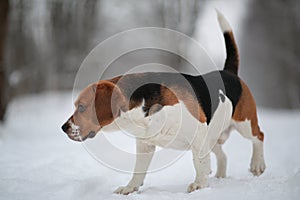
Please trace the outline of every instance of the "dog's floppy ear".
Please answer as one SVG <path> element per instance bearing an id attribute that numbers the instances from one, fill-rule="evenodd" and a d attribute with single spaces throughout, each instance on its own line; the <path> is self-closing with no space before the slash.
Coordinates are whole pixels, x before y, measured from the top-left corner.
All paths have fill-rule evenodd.
<path id="1" fill-rule="evenodd" d="M 93 90 L 95 93 L 95 110 L 97 118 L 98 121 L 101 126 L 104 126 L 110 124 L 114 119 L 120 115 L 120 111 L 125 105 L 125 98 L 120 89 L 117 85 L 111 82 L 107 81 L 99 81 L 98 83 L 93 85 Z"/>

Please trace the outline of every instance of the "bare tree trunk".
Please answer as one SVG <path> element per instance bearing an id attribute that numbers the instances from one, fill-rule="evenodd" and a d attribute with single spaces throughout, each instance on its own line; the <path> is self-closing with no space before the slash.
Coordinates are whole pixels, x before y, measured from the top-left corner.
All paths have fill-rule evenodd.
<path id="1" fill-rule="evenodd" d="M 1 0 L 0 3 L 0 121 L 3 121 L 6 109 L 8 103 L 7 86 L 8 88 L 6 73 L 4 66 L 3 58 L 4 56 L 5 36 L 6 31 L 7 19 L 9 7 L 9 1 L 7 0 Z"/>
<path id="2" fill-rule="evenodd" d="M 196 26 L 196 22 L 202 6 L 205 2 L 205 0 L 200 1 L 198 0 L 161 0 L 157 1 L 152 1 L 157 4 L 157 10 L 160 10 L 161 14 L 160 13 L 161 19 L 163 23 L 162 25 L 163 27 L 178 31 L 185 34 L 189 36 L 193 36 Z M 178 55 L 171 58 L 172 60 L 172 67 L 181 72 L 183 71 L 187 64 L 185 60 Z M 178 44 L 178 48 L 184 49 L 189 48 L 184 44 Z"/>

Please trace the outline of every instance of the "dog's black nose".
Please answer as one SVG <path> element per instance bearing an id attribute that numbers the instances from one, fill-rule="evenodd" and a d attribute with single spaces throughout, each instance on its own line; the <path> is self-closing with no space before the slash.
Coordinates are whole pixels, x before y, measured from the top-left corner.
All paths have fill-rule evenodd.
<path id="1" fill-rule="evenodd" d="M 67 131 L 69 127 L 68 123 L 64 123 L 66 124 L 62 124 L 64 125 L 61 127 L 64 132 L 68 132 Z"/>

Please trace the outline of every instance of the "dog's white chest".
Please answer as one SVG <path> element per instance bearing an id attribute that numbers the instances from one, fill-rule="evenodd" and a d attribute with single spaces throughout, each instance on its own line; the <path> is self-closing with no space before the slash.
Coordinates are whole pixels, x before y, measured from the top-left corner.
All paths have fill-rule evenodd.
<path id="1" fill-rule="evenodd" d="M 146 117 L 141 107 L 135 108 L 130 111 L 121 114 L 120 118 L 117 118 L 115 122 L 121 130 L 133 135 L 137 138 L 141 139 L 145 142 L 152 145 L 160 146 L 166 148 L 170 148 L 182 150 L 188 149 L 193 141 L 196 134 L 202 129 L 207 129 L 206 123 L 202 124 L 192 116 L 183 103 L 179 103 L 172 106 L 165 106 L 158 112 L 150 116 Z"/>
<path id="2" fill-rule="evenodd" d="M 124 113 L 122 113 L 120 117 L 116 119 L 116 123 L 121 130 L 131 134 L 149 144 L 167 148 L 182 150 L 190 149 L 193 142 L 196 137 L 202 141 L 207 140 L 216 139 L 223 129 L 229 126 L 231 116 L 232 108 L 230 100 L 227 97 L 225 102 L 219 105 L 208 127 L 206 123 L 202 123 L 192 116 L 182 101 L 172 106 L 165 106 L 159 111 L 147 117 L 146 118 L 141 106 Z"/>
<path id="3" fill-rule="evenodd" d="M 144 139 L 147 143 L 167 148 L 171 148 L 181 150 L 185 150 L 190 148 L 194 140 L 195 136 L 200 134 L 206 132 L 207 128 L 206 123 L 200 123 L 197 119 L 193 117 L 184 104 L 181 102 L 177 104 L 172 106 L 165 106 L 162 110 L 148 117 L 149 122 L 149 126 L 146 130 L 146 136 L 149 137 Z"/>

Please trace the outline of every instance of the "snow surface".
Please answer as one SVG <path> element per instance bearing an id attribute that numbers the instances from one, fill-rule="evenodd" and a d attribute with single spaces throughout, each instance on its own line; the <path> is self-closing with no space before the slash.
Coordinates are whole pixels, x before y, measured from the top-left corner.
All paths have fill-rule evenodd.
<path id="1" fill-rule="evenodd" d="M 10 105 L 6 124 L 0 125 L 0 199 L 6 200 L 21 199 L 92 199 L 160 199 L 164 200 L 181 199 L 252 199 L 299 199 L 300 191 L 300 110 L 296 111 L 259 109 L 260 125 L 265 133 L 265 154 L 267 170 L 261 177 L 255 177 L 248 171 L 251 154 L 251 143 L 234 131 L 224 147 L 228 157 L 228 177 L 224 179 L 217 179 L 211 176 L 209 187 L 189 194 L 186 191 L 188 184 L 194 180 L 194 171 L 189 151 L 175 163 L 169 167 L 157 172 L 148 174 L 144 185 L 139 192 L 127 196 L 117 195 L 112 193 L 119 185 L 125 185 L 130 178 L 130 174 L 121 173 L 106 167 L 93 159 L 86 151 L 81 144 L 69 140 L 60 129 L 62 124 L 72 112 L 72 95 L 68 93 L 53 93 L 42 94 L 24 97 L 14 100 Z M 215 174 L 215 159 L 212 155 L 212 169 Z"/>

